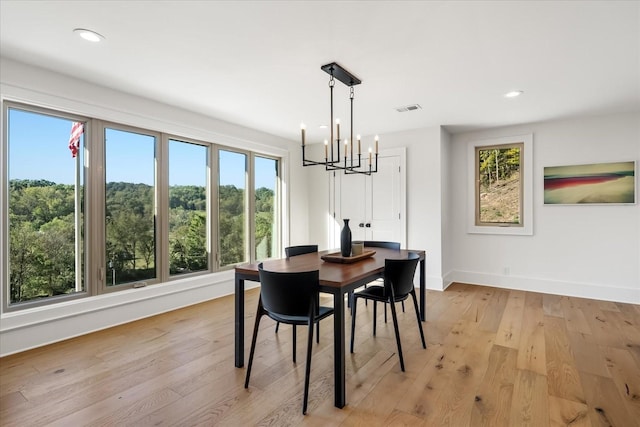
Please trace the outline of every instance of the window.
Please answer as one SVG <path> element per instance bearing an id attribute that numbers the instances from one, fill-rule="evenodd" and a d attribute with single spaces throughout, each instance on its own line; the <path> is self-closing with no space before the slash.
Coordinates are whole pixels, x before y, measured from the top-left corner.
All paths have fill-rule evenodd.
<path id="1" fill-rule="evenodd" d="M 474 142 L 469 145 L 469 172 L 470 176 L 469 189 L 469 219 L 468 232 L 473 233 L 504 234 L 517 234 L 528 235 L 532 234 L 532 179 L 531 156 L 532 134 Z"/>
<path id="2" fill-rule="evenodd" d="M 84 176 L 82 166 L 84 162 L 84 135 L 80 135 L 78 155 L 73 157 L 69 147 L 70 133 L 75 120 L 34 110 L 7 108 L 7 136 L 9 172 L 8 204 L 9 234 L 8 249 L 9 281 L 4 276 L 1 281 L 8 284 L 8 306 L 27 302 L 36 303 L 84 292 Z"/>
<path id="3" fill-rule="evenodd" d="M 219 247 L 219 265 L 223 267 L 248 261 L 247 242 L 247 202 L 246 198 L 247 178 L 247 154 L 223 150 L 218 150 L 219 175 L 218 198 L 218 225 Z"/>
<path id="4" fill-rule="evenodd" d="M 171 275 L 175 275 L 209 270 L 207 222 L 207 161 L 208 151 L 206 146 L 169 139 L 169 220 L 168 224 L 169 242 L 169 266 Z"/>
<path id="5" fill-rule="evenodd" d="M 258 260 L 274 257 L 279 251 L 277 236 L 279 235 L 277 225 L 279 222 L 276 216 L 278 175 L 278 160 L 258 156 L 254 156 L 254 177 L 255 199 L 254 219 L 255 227 L 255 259 Z"/>
<path id="6" fill-rule="evenodd" d="M 479 226 L 484 225 L 522 226 L 522 181 L 520 177 L 520 164 L 522 156 L 523 143 L 492 146 L 475 147 L 476 200 L 475 207 L 476 215 L 475 224 Z"/>
<path id="7" fill-rule="evenodd" d="M 3 147 L 0 151 L 2 180 L 0 204 L 2 248 L 0 252 L 0 272 L 4 295 L 2 311 L 7 311 L 128 289 L 136 286 L 177 281 L 186 276 L 210 273 L 230 268 L 236 264 L 276 256 L 281 253 L 280 160 L 276 158 L 147 130 L 5 101 Z M 76 156 L 72 155 L 70 136 L 75 123 L 80 130 Z"/>
<path id="8" fill-rule="evenodd" d="M 106 286 L 112 286 L 157 278 L 156 263 L 155 200 L 155 152 L 156 138 L 150 135 L 105 127 L 105 205 L 107 281 Z"/>

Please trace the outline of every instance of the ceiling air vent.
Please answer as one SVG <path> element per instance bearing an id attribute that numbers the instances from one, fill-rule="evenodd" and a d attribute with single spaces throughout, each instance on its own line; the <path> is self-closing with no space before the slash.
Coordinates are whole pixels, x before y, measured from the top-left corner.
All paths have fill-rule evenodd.
<path id="1" fill-rule="evenodd" d="M 398 107 L 397 106 L 396 111 L 400 112 L 404 112 L 417 110 L 423 108 L 418 104 L 413 104 L 409 105 Z"/>

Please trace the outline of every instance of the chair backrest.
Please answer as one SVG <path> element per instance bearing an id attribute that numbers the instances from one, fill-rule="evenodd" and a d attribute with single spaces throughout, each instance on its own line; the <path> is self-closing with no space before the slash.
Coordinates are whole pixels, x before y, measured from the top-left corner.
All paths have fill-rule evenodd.
<path id="1" fill-rule="evenodd" d="M 261 298 L 264 309 L 268 312 L 281 315 L 294 316 L 305 316 L 309 315 L 311 307 L 315 307 L 319 290 L 319 270 L 299 272 L 275 272 L 264 270 L 262 262 L 258 265 L 261 288 Z"/>
<path id="2" fill-rule="evenodd" d="M 295 256 L 309 253 L 318 252 L 318 245 L 301 245 L 299 246 L 290 246 L 285 248 L 285 253 L 287 258 Z"/>
<path id="3" fill-rule="evenodd" d="M 398 242 L 376 241 L 365 241 L 363 242 L 365 247 L 378 247 L 392 249 L 396 250 L 400 250 L 401 246 L 402 245 Z"/>
<path id="4" fill-rule="evenodd" d="M 384 278 L 385 282 L 385 288 L 389 287 L 393 287 L 393 292 L 396 297 L 409 294 L 414 287 L 413 280 L 419 259 L 419 254 L 410 251 L 406 259 L 386 259 L 385 262 Z"/>

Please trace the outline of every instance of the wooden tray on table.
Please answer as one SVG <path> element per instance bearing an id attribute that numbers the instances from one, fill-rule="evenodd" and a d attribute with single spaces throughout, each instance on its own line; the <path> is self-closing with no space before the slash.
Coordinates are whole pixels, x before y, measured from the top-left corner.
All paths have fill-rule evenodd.
<path id="1" fill-rule="evenodd" d="M 365 250 L 362 254 L 350 257 L 343 257 L 340 252 L 331 253 L 326 255 L 321 256 L 321 259 L 327 262 L 348 264 L 357 262 L 370 257 L 374 255 L 377 252 L 371 250 L 367 251 Z"/>

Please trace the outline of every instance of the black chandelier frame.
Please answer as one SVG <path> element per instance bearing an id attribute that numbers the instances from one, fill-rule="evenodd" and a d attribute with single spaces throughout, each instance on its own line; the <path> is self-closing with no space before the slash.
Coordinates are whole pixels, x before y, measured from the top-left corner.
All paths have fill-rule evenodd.
<path id="1" fill-rule="evenodd" d="M 321 69 L 330 75 L 329 85 L 330 91 L 330 109 L 331 121 L 330 144 L 325 139 L 325 156 L 324 161 L 311 160 L 306 158 L 305 127 L 301 125 L 302 147 L 302 160 L 303 166 L 325 166 L 325 171 L 342 171 L 346 174 L 359 174 L 370 175 L 378 171 L 378 136 L 375 137 L 375 154 L 369 150 L 368 168 L 362 158 L 360 138 L 358 136 L 357 161 L 355 161 L 354 150 L 353 123 L 354 86 L 363 83 L 360 79 L 335 62 L 321 66 Z M 336 79 L 349 87 L 350 109 L 350 144 L 344 143 L 344 156 L 341 156 L 340 122 L 336 120 L 336 136 L 334 140 L 334 112 L 333 91 Z"/>

